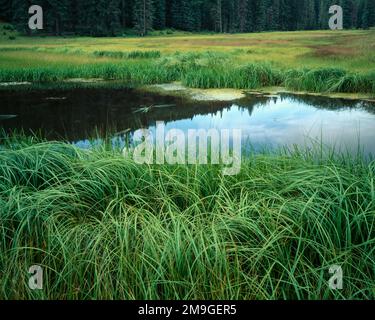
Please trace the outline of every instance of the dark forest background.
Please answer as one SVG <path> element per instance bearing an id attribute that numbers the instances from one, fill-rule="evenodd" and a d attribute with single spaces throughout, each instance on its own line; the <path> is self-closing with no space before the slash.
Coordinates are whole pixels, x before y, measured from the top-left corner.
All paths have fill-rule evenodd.
<path id="1" fill-rule="evenodd" d="M 44 11 L 44 33 L 56 35 L 68 35 L 72 34 L 98 36 L 110 36 L 121 35 L 130 30 L 139 35 L 145 35 L 152 30 L 167 30 L 174 29 L 197 32 L 206 31 L 231 33 L 246 32 L 327 29 L 329 17 L 328 11 L 330 6 L 336 4 L 341 5 L 344 10 L 344 29 L 361 28 L 365 29 L 375 26 L 375 0 L 32 0 L 0 0 L 0 19 L 12 23 L 22 32 L 29 33 L 27 22 L 29 18 L 28 9 L 32 4 L 41 5 Z"/>

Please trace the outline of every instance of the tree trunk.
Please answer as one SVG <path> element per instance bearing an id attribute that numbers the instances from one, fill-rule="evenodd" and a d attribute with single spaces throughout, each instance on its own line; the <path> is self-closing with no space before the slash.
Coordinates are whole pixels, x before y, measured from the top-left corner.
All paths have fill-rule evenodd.
<path id="1" fill-rule="evenodd" d="M 221 33 L 223 32 L 223 28 L 222 13 L 222 2 L 221 0 L 217 0 L 217 13 L 218 17 L 219 31 Z"/>
<path id="2" fill-rule="evenodd" d="M 144 7 L 143 8 L 143 36 L 145 36 L 147 32 L 146 17 L 146 1 L 148 0 L 143 0 Z"/>

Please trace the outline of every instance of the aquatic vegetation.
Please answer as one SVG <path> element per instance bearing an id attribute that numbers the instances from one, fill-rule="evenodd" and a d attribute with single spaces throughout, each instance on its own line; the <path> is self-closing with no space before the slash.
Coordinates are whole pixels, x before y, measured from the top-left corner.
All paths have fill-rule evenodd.
<path id="1" fill-rule="evenodd" d="M 95 51 L 93 54 L 98 57 L 108 57 L 120 59 L 149 59 L 160 58 L 162 52 L 158 51 L 132 51 L 128 52 L 122 51 Z"/>
<path id="2" fill-rule="evenodd" d="M 270 65 L 264 64 L 249 64 L 241 67 L 225 68 L 202 68 L 191 70 L 184 75 L 182 81 L 187 86 L 199 88 L 226 88 L 249 89 L 253 89 L 268 86 L 274 86 L 282 84 L 281 72 L 272 68 Z"/>
<path id="3" fill-rule="evenodd" d="M 83 37 L 61 38 L 28 38 L 17 35 L 17 39 L 11 42 L 0 36 L 0 82 L 30 81 L 35 82 L 58 82 L 72 78 L 96 78 L 128 81 L 129 85 L 166 83 L 173 81 L 181 81 L 189 87 L 202 88 L 230 88 L 253 89 L 268 86 L 284 86 L 290 89 L 315 92 L 332 92 L 375 93 L 374 66 L 373 42 L 374 30 L 363 31 L 352 30 L 336 33 L 325 31 L 283 32 L 226 35 L 190 34 L 181 34 L 163 37 L 159 35 L 143 38 L 87 38 Z"/>
<path id="4" fill-rule="evenodd" d="M 0 297 L 4 299 L 290 299 L 374 299 L 375 197 L 375 163 L 359 155 L 339 154 L 322 150 L 319 146 L 311 150 L 293 150 L 253 155 L 243 162 L 242 171 L 238 176 L 222 177 L 218 166 L 141 166 L 122 156 L 120 150 L 104 144 L 85 151 L 68 144 L 39 142 L 33 138 L 6 138 L 0 151 L 0 271 Z M 27 268 L 35 263 L 45 268 L 45 291 L 30 291 L 21 279 L 28 279 Z M 342 266 L 346 279 L 344 290 L 332 291 L 328 287 L 329 269 L 333 264 Z"/>
<path id="5" fill-rule="evenodd" d="M 162 66 L 150 63 L 140 63 L 124 62 L 119 64 L 113 63 L 89 64 L 82 66 L 41 67 L 26 68 L 18 69 L 4 69 L 0 70 L 0 82 L 55 82 L 78 78 L 90 79 L 99 78 L 106 80 L 122 80 L 127 81 L 131 84 L 149 84 L 169 82 L 177 80 L 177 73 L 173 70 L 163 68 Z"/>
<path id="6" fill-rule="evenodd" d="M 349 73 L 343 69 L 331 68 L 321 68 L 323 69 L 307 70 L 308 69 L 300 70 L 290 70 L 285 73 L 285 86 L 289 88 L 302 91 L 323 92 L 361 92 L 374 93 L 375 78 L 374 73 L 362 74 Z"/>

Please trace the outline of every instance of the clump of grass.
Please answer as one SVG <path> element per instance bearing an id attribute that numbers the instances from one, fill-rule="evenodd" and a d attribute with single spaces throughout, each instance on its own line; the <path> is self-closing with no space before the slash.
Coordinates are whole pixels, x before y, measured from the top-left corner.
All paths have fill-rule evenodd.
<path id="1" fill-rule="evenodd" d="M 121 59 L 151 59 L 160 58 L 161 56 L 161 52 L 159 51 L 132 51 L 128 52 L 120 51 L 96 51 L 92 54 L 97 57 L 107 57 Z"/>
<path id="2" fill-rule="evenodd" d="M 132 51 L 127 53 L 127 58 L 130 59 L 154 59 L 162 57 L 161 56 L 161 52 L 159 51 L 155 51 L 155 50 L 153 51 Z"/>
<path id="3" fill-rule="evenodd" d="M 322 92 L 357 92 L 374 93 L 375 79 L 374 73 L 366 74 L 361 74 L 349 73 L 343 69 L 333 68 L 320 68 L 322 69 L 304 70 L 290 70 L 285 73 L 285 85 L 290 88 L 301 91 Z"/>
<path id="4" fill-rule="evenodd" d="M 100 78 L 106 80 L 120 80 L 127 81 L 131 84 L 150 84 L 170 82 L 177 80 L 178 75 L 174 70 L 166 69 L 159 65 L 151 63 L 143 63 L 123 62 L 118 64 L 112 63 L 105 63 L 89 64 L 82 66 L 41 67 L 13 69 L 0 69 L 0 82 L 56 82 L 76 78 L 83 78 L 87 79 Z"/>
<path id="5" fill-rule="evenodd" d="M 182 74 L 185 72 L 192 71 L 198 68 L 206 67 L 207 68 L 215 68 L 219 66 L 222 66 L 229 61 L 229 55 L 225 53 L 219 52 L 205 51 L 207 52 L 191 52 L 185 53 L 177 52 L 172 55 L 164 57 L 159 61 L 160 64 L 169 69 L 174 69 Z"/>
<path id="6" fill-rule="evenodd" d="M 82 49 L 76 48 L 67 47 L 63 46 L 63 47 L 50 48 L 46 47 L 31 47 L 23 49 L 25 50 L 29 50 L 39 52 L 48 52 L 64 54 L 84 54 L 84 52 Z"/>
<path id="7" fill-rule="evenodd" d="M 251 156 L 243 162 L 241 175 L 222 178 L 220 168 L 213 166 L 138 166 L 129 158 L 124 158 L 119 151 L 104 145 L 85 151 L 64 143 L 38 143 L 17 139 L 5 144 L 0 152 L 0 244 L 0 298 L 6 299 L 286 299 L 373 299 L 375 227 L 375 163 L 366 161 L 361 157 L 328 154 L 324 156 L 320 150 L 282 152 L 275 154 L 267 153 Z M 28 267 L 36 264 L 44 267 L 44 289 L 38 292 L 27 289 Z M 344 289 L 336 291 L 329 290 L 328 279 L 332 276 L 327 272 L 332 265 L 342 265 L 345 277 Z"/>
<path id="8" fill-rule="evenodd" d="M 190 70 L 183 75 L 183 82 L 186 86 L 202 88 L 228 88 L 249 89 L 253 89 L 265 86 L 271 86 L 278 85 L 282 83 L 281 73 L 273 69 L 270 65 L 264 64 L 249 64 L 244 66 L 228 68 L 227 67 L 205 68 L 201 68 L 194 70 Z"/>
<path id="9" fill-rule="evenodd" d="M 325 92 L 342 78 L 346 76 L 346 71 L 341 69 L 333 68 L 324 68 L 320 69 L 316 69 L 310 70 L 306 69 L 302 70 L 290 70 L 286 72 L 285 77 L 285 82 L 287 87 L 295 89 L 302 91 Z"/>

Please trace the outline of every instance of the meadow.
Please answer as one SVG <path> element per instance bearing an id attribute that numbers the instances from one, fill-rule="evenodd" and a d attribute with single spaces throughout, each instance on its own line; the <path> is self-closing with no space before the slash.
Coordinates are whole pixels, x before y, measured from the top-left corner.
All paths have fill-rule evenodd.
<path id="1" fill-rule="evenodd" d="M 0 144 L 0 299 L 183 299 L 243 300 L 282 299 L 375 299 L 375 160 L 359 151 L 355 154 L 335 150 L 316 143 L 312 148 L 297 148 L 253 153 L 244 158 L 240 175 L 223 177 L 221 166 L 142 166 L 123 156 L 120 149 L 106 141 L 86 150 L 65 142 L 46 141 L 40 138 L 1 134 Z M 363 93 L 375 97 L 375 30 L 280 32 L 252 34 L 193 34 L 178 32 L 155 34 L 145 38 L 25 37 L 0 24 L 0 82 L 31 82 L 41 88 L 62 88 L 71 84 L 65 80 L 77 80 L 76 85 L 85 85 L 85 79 L 120 80 L 130 86 L 157 84 L 179 81 L 187 87 L 256 89 L 273 86 L 284 87 L 294 91 Z M 44 270 L 44 290 L 29 290 L 28 285 L 28 266 L 41 265 Z M 331 290 L 329 268 L 334 265 L 342 266 L 344 276 L 344 290 Z"/>
<path id="2" fill-rule="evenodd" d="M 0 154 L 0 299 L 279 299 L 374 299 L 375 231 L 375 162 L 366 160 L 359 152 L 356 156 L 318 147 L 310 150 L 281 150 L 275 153 L 266 152 L 245 158 L 240 175 L 223 177 L 220 166 L 141 166 L 122 156 L 120 150 L 104 144 L 85 151 L 68 144 L 27 139 L 6 139 Z M 27 287 L 28 267 L 36 264 L 44 268 L 44 289 L 33 291 Z M 341 265 L 344 275 L 344 290 L 332 290 L 328 287 L 331 265 Z"/>
<path id="3" fill-rule="evenodd" d="M 350 30 L 344 31 L 273 32 L 253 34 L 193 34 L 178 32 L 162 36 L 157 33 L 145 38 L 126 37 L 106 38 L 65 37 L 23 37 L 15 33 L 11 36 L 9 31 L 4 31 L 0 37 L 0 82 L 59 82 L 70 79 L 91 79 L 120 80 L 132 85 L 141 85 L 156 84 L 178 81 L 189 87 L 200 88 L 223 88 L 254 89 L 273 86 L 285 87 L 293 91 L 365 93 L 371 95 L 375 94 L 375 30 Z"/>

